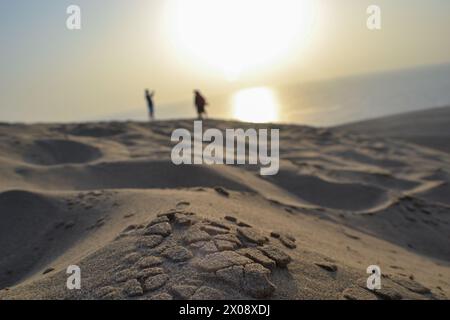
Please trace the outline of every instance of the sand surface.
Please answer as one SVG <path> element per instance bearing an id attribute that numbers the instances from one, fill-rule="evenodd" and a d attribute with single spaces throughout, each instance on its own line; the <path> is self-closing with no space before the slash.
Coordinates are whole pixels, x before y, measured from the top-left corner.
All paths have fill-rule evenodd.
<path id="1" fill-rule="evenodd" d="M 428 147 L 447 152 L 450 152 L 450 107 L 442 107 L 427 110 L 414 112 L 354 123 L 348 124 L 339 128 L 352 132 L 365 134 L 373 137 L 388 138 L 395 138 L 404 140 Z"/>
<path id="2" fill-rule="evenodd" d="M 320 129 L 290 125 L 280 125 L 280 174 L 270 177 L 259 176 L 259 166 L 174 166 L 170 159 L 172 129 L 193 127 L 192 120 L 147 123 L 38 124 L 34 125 L 0 124 L 0 299 L 366 299 L 447 299 L 450 294 L 450 154 L 388 137 L 373 137 L 337 129 Z M 366 267 L 379 264 L 383 274 L 381 291 L 373 292 L 366 289 Z M 82 289 L 71 291 L 66 288 L 68 265 L 79 265 L 82 271 Z M 208 120 L 204 126 L 223 129 L 251 127 L 242 123 Z"/>

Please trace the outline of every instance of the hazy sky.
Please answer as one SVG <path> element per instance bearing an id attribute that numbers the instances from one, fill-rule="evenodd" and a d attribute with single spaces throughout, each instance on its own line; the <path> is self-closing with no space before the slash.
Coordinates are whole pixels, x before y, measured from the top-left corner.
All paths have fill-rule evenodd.
<path id="1" fill-rule="evenodd" d="M 239 87 L 288 84 L 355 74 L 450 62 L 450 0 L 259 0 L 267 2 L 258 9 L 254 0 L 208 0 L 213 6 L 206 5 L 205 0 L 13 0 L 0 0 L 0 121 L 69 121 L 87 119 L 144 107 L 143 89 L 147 87 L 157 90 L 157 103 L 168 103 L 189 99 L 193 88 L 200 88 L 211 94 L 219 94 Z M 66 8 L 72 4 L 80 5 L 82 12 L 82 30 L 70 32 L 66 27 Z M 366 28 L 367 8 L 372 3 L 382 8 L 382 30 L 372 32 Z M 304 7 L 295 7 L 294 1 L 305 2 Z"/>

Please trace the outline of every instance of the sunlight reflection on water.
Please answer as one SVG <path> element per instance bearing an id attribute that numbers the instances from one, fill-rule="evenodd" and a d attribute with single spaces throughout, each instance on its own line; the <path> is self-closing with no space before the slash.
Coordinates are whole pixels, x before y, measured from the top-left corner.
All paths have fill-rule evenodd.
<path id="1" fill-rule="evenodd" d="M 279 112 L 280 106 L 276 95 L 274 91 L 267 87 L 259 87 L 255 88 L 245 89 L 235 93 L 232 98 L 233 117 L 241 121 L 258 123 L 275 122 L 279 120 Z"/>

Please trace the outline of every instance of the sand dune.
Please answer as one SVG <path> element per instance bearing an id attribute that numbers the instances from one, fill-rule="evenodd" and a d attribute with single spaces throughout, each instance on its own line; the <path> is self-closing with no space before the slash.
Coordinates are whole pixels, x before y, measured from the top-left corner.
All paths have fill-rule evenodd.
<path id="1" fill-rule="evenodd" d="M 342 126 L 339 128 L 352 132 L 363 133 L 374 137 L 391 138 L 396 138 L 401 139 L 424 146 L 448 152 L 450 152 L 450 146 L 449 142 L 450 136 L 450 106 L 423 111 L 419 111 L 406 114 L 402 114 L 383 118 L 354 123 Z"/>
<path id="2" fill-rule="evenodd" d="M 450 156 L 446 153 L 395 139 L 353 133 L 341 129 L 318 129 L 291 125 L 271 126 L 280 127 L 280 173 L 271 177 L 261 177 L 257 166 L 174 166 L 170 160 L 170 134 L 174 128 L 192 129 L 192 120 L 147 123 L 130 122 L 74 124 L 0 125 L 0 290 L 0 299 L 260 299 L 444 299 L 450 297 L 450 204 L 449 200 Z M 367 266 L 378 264 L 383 272 L 383 289 L 376 292 L 369 291 L 365 286 Z M 82 270 L 82 290 L 73 292 L 66 288 L 66 267 L 77 264 Z M 241 123 L 209 120 L 204 125 L 221 129 L 253 126 Z"/>
<path id="3" fill-rule="evenodd" d="M 18 174 L 33 185 L 45 188 L 59 190 L 131 189 L 166 188 L 212 187 L 220 185 L 233 190 L 250 190 L 245 186 L 231 180 L 213 168 L 198 166 L 200 167 L 182 167 L 173 165 L 169 160 L 163 161 L 151 161 L 131 160 L 133 161 L 105 162 L 91 165 L 81 166 L 61 166 L 50 168 L 32 168 L 22 169 Z M 192 179 L 184 179 L 184 177 L 192 175 Z"/>
<path id="4" fill-rule="evenodd" d="M 288 190 L 300 198 L 310 203 L 321 207 L 333 209 L 353 211 L 360 211 L 367 210 L 384 202 L 388 201 L 386 191 L 376 187 L 358 183 L 340 183 L 329 181 L 313 175 L 301 175 L 291 171 L 281 171 L 279 174 L 269 179 L 274 183 L 281 186 L 283 189 Z"/>
<path id="5" fill-rule="evenodd" d="M 79 142 L 67 140 L 52 140 L 48 139 L 46 140 L 39 140 L 33 141 L 33 144 L 27 148 L 27 152 L 24 157 L 25 161 L 32 164 L 43 165 L 54 165 L 70 163 L 85 163 L 100 158 L 102 153 L 96 148 Z"/>

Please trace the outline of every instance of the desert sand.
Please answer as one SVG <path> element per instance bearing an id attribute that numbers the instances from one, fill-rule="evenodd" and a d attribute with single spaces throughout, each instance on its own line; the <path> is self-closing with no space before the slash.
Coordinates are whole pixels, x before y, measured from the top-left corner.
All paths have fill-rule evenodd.
<path id="1" fill-rule="evenodd" d="M 341 126 L 341 128 L 352 132 L 362 133 L 374 137 L 395 138 L 404 140 L 418 144 L 423 146 L 440 150 L 450 153 L 450 107 L 441 107 L 431 109 L 395 115 L 378 119 L 368 120 Z"/>
<path id="2" fill-rule="evenodd" d="M 277 176 L 260 177 L 258 166 L 174 166 L 170 159 L 171 148 L 170 135 L 174 128 L 193 128 L 192 119 L 149 123 L 21 124 L 0 124 L 0 299 L 379 299 L 449 299 L 450 292 L 450 154 L 398 138 L 373 136 L 344 128 L 324 129 L 293 125 L 269 125 L 280 130 L 280 172 Z M 374 292 L 366 289 L 366 268 L 371 265 L 379 265 L 382 272 L 382 289 Z M 71 265 L 81 266 L 82 290 L 68 290 L 66 268 Z M 255 125 L 227 121 L 207 120 L 203 126 L 221 128 L 247 128 Z"/>

